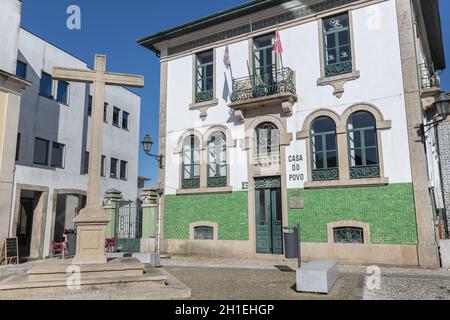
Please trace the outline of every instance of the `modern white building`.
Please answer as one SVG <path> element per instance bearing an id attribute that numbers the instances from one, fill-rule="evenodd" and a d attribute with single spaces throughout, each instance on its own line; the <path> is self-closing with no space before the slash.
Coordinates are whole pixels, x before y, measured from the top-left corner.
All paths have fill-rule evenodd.
<path id="1" fill-rule="evenodd" d="M 87 185 L 88 159 L 90 141 L 92 101 L 89 85 L 52 80 L 51 75 L 54 66 L 71 68 L 88 69 L 88 64 L 60 48 L 24 29 L 19 28 L 16 50 L 7 53 L 14 66 L 16 75 L 32 84 L 23 93 L 18 124 L 14 176 L 14 185 L 8 226 L 1 224 L 1 228 L 7 228 L 9 237 L 18 237 L 21 257 L 42 258 L 49 254 L 51 240 L 61 242 L 64 229 L 74 229 L 73 219 L 85 205 Z M 141 98 L 124 87 L 107 87 L 105 95 L 104 136 L 102 164 L 102 193 L 112 188 L 121 191 L 124 199 L 134 201 L 137 196 L 140 111 Z M 2 39 L 12 32 L 10 28 L 0 28 L 0 35 Z M 8 1 L 16 9 L 19 5 L 20 1 Z"/>
<path id="2" fill-rule="evenodd" d="M 439 263 L 434 211 L 429 191 L 425 149 L 416 128 L 425 118 L 423 97 L 430 92 L 420 82 L 427 76 L 420 67 L 425 63 L 434 70 L 446 68 L 440 26 L 438 1 L 400 0 L 329 0 L 279 1 L 257 0 L 144 38 L 138 43 L 155 52 L 161 63 L 160 128 L 160 153 L 165 156 L 165 168 L 160 170 L 160 185 L 163 190 L 163 250 L 169 253 L 200 254 L 240 257 L 280 257 L 284 251 L 283 228 L 300 224 L 303 258 L 308 259 L 334 258 L 344 262 L 423 266 L 436 267 Z M 280 38 L 284 53 L 278 54 L 275 44 Z"/>

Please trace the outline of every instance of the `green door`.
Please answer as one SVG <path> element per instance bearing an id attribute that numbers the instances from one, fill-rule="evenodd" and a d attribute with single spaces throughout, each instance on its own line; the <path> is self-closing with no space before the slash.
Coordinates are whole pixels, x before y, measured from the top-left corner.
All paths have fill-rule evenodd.
<path id="1" fill-rule="evenodd" d="M 279 180 L 267 184 L 267 180 L 265 180 L 264 184 L 256 183 L 255 196 L 256 222 L 256 249 L 257 253 L 278 254 L 283 254 L 282 249 L 283 245 L 282 240 L 282 221 L 281 198 L 281 190 L 279 186 Z M 258 184 L 261 188 L 258 188 Z"/>

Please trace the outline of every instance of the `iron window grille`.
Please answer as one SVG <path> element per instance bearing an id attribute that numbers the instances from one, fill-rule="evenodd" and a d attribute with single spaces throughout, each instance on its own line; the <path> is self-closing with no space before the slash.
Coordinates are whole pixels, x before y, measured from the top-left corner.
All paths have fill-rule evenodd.
<path id="1" fill-rule="evenodd" d="M 214 228 L 212 227 L 204 226 L 194 227 L 194 239 L 197 240 L 213 240 L 214 238 Z"/>
<path id="2" fill-rule="evenodd" d="M 341 227 L 337 228 L 333 229 L 334 238 L 334 242 L 337 243 L 364 244 L 364 235 L 363 230 L 362 228 L 350 227 Z"/>

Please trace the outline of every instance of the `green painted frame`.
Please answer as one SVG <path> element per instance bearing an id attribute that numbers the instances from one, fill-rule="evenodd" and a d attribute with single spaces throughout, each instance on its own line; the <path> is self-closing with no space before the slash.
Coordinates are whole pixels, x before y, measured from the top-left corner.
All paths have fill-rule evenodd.
<path id="1" fill-rule="evenodd" d="M 378 145 L 378 141 L 376 125 L 376 121 L 374 117 L 370 112 L 364 111 L 357 111 L 349 117 L 347 124 L 347 137 L 348 155 L 348 159 L 350 174 L 350 179 L 373 178 L 380 177 L 380 163 Z M 370 115 L 373 122 L 373 126 L 353 129 L 349 129 L 349 123 L 353 115 L 359 112 L 365 112 Z M 366 151 L 369 149 L 375 149 L 377 157 L 377 164 L 367 164 L 367 160 Z M 362 165 L 358 165 L 352 166 L 352 157 L 351 153 L 356 150 L 361 150 Z M 361 147 L 351 147 L 350 134 L 356 132 L 360 134 Z M 366 131 L 373 131 L 375 140 L 373 146 L 366 146 L 365 135 Z"/>
<path id="2" fill-rule="evenodd" d="M 321 132 L 315 135 L 312 130 L 315 122 L 316 121 L 321 118 L 326 118 L 324 117 L 318 117 L 312 122 L 310 130 L 310 140 L 311 172 L 313 181 L 338 180 L 339 178 L 339 158 L 338 149 L 337 132 L 336 130 L 333 131 Z M 324 165 L 323 168 L 318 168 L 314 169 L 314 155 L 322 153 L 324 161 Z M 326 137 L 334 134 L 335 140 L 335 144 L 336 148 L 333 150 L 327 150 Z M 336 155 L 336 161 L 337 167 L 328 167 L 328 159 L 327 154 L 333 151 Z M 313 141 L 315 137 L 320 137 L 322 140 L 322 150 L 315 152 L 315 149 Z M 336 128 L 336 124 L 334 122 L 330 117 L 325 117 L 330 119 L 334 124 Z"/>
<path id="3" fill-rule="evenodd" d="M 207 167 L 207 183 L 208 187 L 222 187 L 227 185 L 228 166 L 227 161 L 227 152 L 226 137 L 224 133 L 219 131 L 212 133 L 208 139 L 207 151 L 208 153 L 207 162 L 208 160 Z M 223 140 L 223 144 L 220 146 L 216 146 L 210 147 L 209 144 L 211 137 L 217 133 L 221 133 Z M 209 162 L 211 161 L 209 156 L 210 150 L 214 150 L 215 159 L 214 163 Z M 226 174 L 221 176 L 220 172 L 221 166 L 225 166 Z M 213 176 L 210 175 L 210 167 L 215 166 L 215 175 Z M 221 158 L 226 160 L 223 162 L 220 160 Z"/>
<path id="4" fill-rule="evenodd" d="M 352 60 L 352 45 L 350 27 L 350 20 L 349 13 L 347 12 L 345 13 L 340 13 L 323 19 L 323 49 L 324 69 L 325 77 L 328 77 L 347 73 L 351 73 L 353 69 Z M 325 21 L 326 21 L 335 17 L 343 16 L 346 15 L 348 23 L 348 27 L 344 27 L 334 30 L 330 31 L 326 31 Z M 328 63 L 327 55 L 329 50 L 335 50 L 336 54 L 336 62 L 332 64 Z M 344 32 L 347 32 L 348 44 L 340 45 L 339 35 Z M 349 60 L 341 61 L 341 48 L 348 48 Z M 330 34 L 334 36 L 335 46 L 330 48 L 327 45 L 327 38 Z"/>
<path id="5" fill-rule="evenodd" d="M 182 188 L 187 189 L 200 188 L 200 175 L 201 167 L 200 162 L 201 152 L 200 148 L 196 149 L 195 146 L 195 139 L 197 139 L 198 145 L 200 147 L 200 140 L 194 135 L 189 135 L 184 141 L 183 145 L 182 154 Z M 185 147 L 188 139 L 190 139 L 190 155 L 191 163 L 187 165 L 185 163 Z M 190 170 L 189 178 L 185 176 L 185 166 L 189 166 Z M 198 159 L 199 159 L 198 163 L 194 161 L 195 157 L 194 157 L 196 150 L 199 154 Z M 198 177 L 194 175 L 195 170 L 195 166 L 199 167 L 199 173 Z"/>
<path id="6" fill-rule="evenodd" d="M 205 51 L 196 54 L 195 63 L 196 61 L 195 74 L 195 103 L 199 103 L 213 100 L 214 96 L 214 53 L 213 49 Z M 199 62 L 199 56 L 209 52 L 211 53 L 212 60 L 209 62 L 203 64 Z M 205 89 L 208 85 L 208 80 L 212 80 L 212 85 L 213 87 L 209 89 Z M 207 71 L 209 66 L 212 66 L 212 74 L 209 76 Z M 201 81 L 201 87 L 199 86 Z M 201 75 L 200 77 L 199 72 Z"/>

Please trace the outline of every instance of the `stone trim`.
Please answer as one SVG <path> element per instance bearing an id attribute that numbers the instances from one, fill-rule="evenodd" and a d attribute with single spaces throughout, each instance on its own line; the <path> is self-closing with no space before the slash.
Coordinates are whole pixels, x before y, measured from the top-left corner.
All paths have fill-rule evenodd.
<path id="1" fill-rule="evenodd" d="M 347 220 L 343 221 L 339 221 L 328 223 L 327 226 L 328 243 L 331 245 L 352 245 L 366 246 L 371 244 L 370 232 L 370 228 L 369 224 L 363 222 L 351 220 Z M 364 243 L 362 244 L 349 244 L 335 243 L 334 240 L 334 228 L 338 228 L 341 227 L 352 227 L 364 229 L 363 230 Z"/>
<path id="2" fill-rule="evenodd" d="M 294 6 L 287 11 L 283 12 L 283 8 L 272 9 L 270 14 L 266 13 L 263 19 L 252 23 L 252 29 L 250 26 L 249 16 L 245 16 L 238 19 L 234 19 L 233 27 L 220 33 L 212 34 L 204 29 L 191 34 L 171 39 L 165 43 L 172 44 L 165 53 L 167 57 L 178 57 L 208 48 L 214 47 L 214 44 L 233 41 L 234 42 L 240 41 L 244 38 L 252 37 L 256 34 L 261 34 L 276 30 L 277 24 L 281 30 L 290 27 L 316 20 L 318 16 L 325 15 L 332 15 L 337 10 L 346 10 L 355 9 L 381 2 L 386 0 L 360 0 L 346 1 L 346 3 L 340 3 L 338 7 L 325 1 L 316 5 L 327 6 L 321 11 L 317 11 L 306 12 L 302 14 L 292 14 L 293 9 L 298 11 L 308 9 L 306 6 L 300 8 Z M 194 39 L 183 42 L 183 38 Z M 279 12 L 279 14 L 274 16 L 272 12 Z M 199 45 L 191 45 L 197 41 Z M 241 25 L 236 29 L 235 24 Z M 183 49 L 175 50 L 183 46 Z M 209 41 L 208 38 L 215 38 Z M 161 59 L 167 59 L 166 57 Z"/>
<path id="3" fill-rule="evenodd" d="M 389 179 L 384 176 L 384 161 L 382 145 L 383 145 L 381 131 L 391 129 L 392 125 L 391 120 L 385 120 L 383 115 L 377 107 L 368 103 L 360 103 L 352 105 L 343 111 L 342 116 L 332 110 L 326 109 L 319 109 L 309 114 L 305 119 L 303 123 L 302 130 L 296 133 L 296 140 L 305 140 L 306 145 L 308 181 L 304 183 L 306 188 L 342 187 L 349 186 L 384 185 L 389 183 Z M 347 123 L 350 116 L 356 111 L 366 111 L 370 113 L 374 116 L 376 123 L 377 140 L 380 171 L 380 178 L 358 179 L 350 179 L 348 152 Z M 339 180 L 325 181 L 312 181 L 311 176 L 312 166 L 311 161 L 310 128 L 313 121 L 322 116 L 326 116 L 331 118 L 336 124 L 337 141 L 338 147 L 339 175 Z"/>
<path id="4" fill-rule="evenodd" d="M 230 155 L 229 148 L 236 148 L 237 141 L 232 136 L 230 129 L 223 125 L 213 125 L 203 134 L 195 129 L 190 129 L 184 132 L 180 137 L 177 145 L 174 151 L 174 155 L 179 155 L 179 183 L 180 187 L 176 192 L 177 195 L 195 194 L 222 193 L 227 193 L 233 191 L 230 186 L 231 182 L 230 168 L 231 170 Z M 227 187 L 208 187 L 207 184 L 208 165 L 207 152 L 207 146 L 208 138 L 215 132 L 221 132 L 226 136 L 227 160 Z M 183 163 L 182 155 L 184 142 L 190 135 L 194 135 L 199 139 L 200 149 L 200 188 L 186 189 L 181 188 L 182 183 Z"/>
<path id="5" fill-rule="evenodd" d="M 217 76 L 216 69 L 217 69 L 216 48 L 212 48 L 197 52 L 192 54 L 192 67 L 193 71 L 192 76 L 192 84 L 193 82 L 192 91 L 192 102 L 189 106 L 189 110 L 198 110 L 200 113 L 200 117 L 202 121 L 206 121 L 208 109 L 215 106 L 219 103 L 218 99 L 216 98 L 217 94 L 217 79 L 216 74 Z M 213 49 L 213 100 L 209 101 L 205 101 L 200 103 L 195 103 L 196 85 L 197 85 L 196 80 L 196 62 L 197 64 L 196 58 L 197 54 L 203 52 L 208 51 Z"/>
<path id="6" fill-rule="evenodd" d="M 374 186 L 389 185 L 389 178 L 382 177 L 380 178 L 353 179 L 334 180 L 328 181 L 309 181 L 305 182 L 305 188 L 332 188 L 353 187 Z"/>
<path id="7" fill-rule="evenodd" d="M 213 232 L 213 241 L 217 241 L 218 239 L 218 224 L 214 222 L 206 221 L 201 221 L 197 222 L 189 224 L 189 239 L 192 240 L 196 240 L 201 241 L 197 239 L 195 239 L 195 230 L 193 230 L 197 227 L 212 227 L 214 231 Z M 206 240 L 201 240 L 204 241 Z"/>
<path id="8" fill-rule="evenodd" d="M 196 194 L 194 195 L 204 194 L 225 193 L 231 193 L 232 191 L 232 187 L 228 186 L 226 187 L 213 187 L 215 188 L 204 187 L 192 189 L 177 189 L 176 192 L 177 195 L 191 195 Z"/>
<path id="9" fill-rule="evenodd" d="M 353 22 L 353 11 L 347 8 L 343 8 L 338 10 L 334 10 L 333 12 L 321 15 L 318 21 L 319 33 L 319 42 L 320 64 L 320 69 L 321 75 L 317 82 L 317 86 L 322 86 L 331 85 L 334 89 L 333 93 L 337 98 L 341 98 L 344 93 L 344 86 L 346 82 L 355 80 L 360 77 L 360 71 L 356 69 L 356 55 L 354 39 Z M 349 30 L 350 40 L 352 59 L 352 72 L 350 73 L 342 74 L 329 77 L 325 76 L 324 50 L 323 27 L 323 19 L 329 16 L 344 12 L 348 12 L 349 20 Z"/>
<path id="10" fill-rule="evenodd" d="M 245 126 L 246 137 L 245 141 L 241 142 L 241 147 L 244 146 L 247 151 L 247 164 L 248 186 L 248 237 L 252 250 L 251 254 L 257 256 L 256 251 L 256 228 L 255 189 L 255 178 L 266 176 L 280 176 L 281 184 L 282 228 L 288 227 L 289 223 L 288 214 L 288 201 L 286 171 L 286 148 L 293 139 L 293 134 L 287 131 L 287 119 L 277 114 L 260 115 L 256 113 L 254 114 L 249 114 Z M 253 133 L 256 128 L 261 124 L 267 122 L 271 122 L 278 128 L 280 135 L 280 159 L 279 172 L 256 170 L 252 163 L 253 151 L 252 145 Z M 258 255 L 262 257 L 274 256 L 276 255 Z"/>
<path id="11" fill-rule="evenodd" d="M 400 52 L 404 91 L 404 95 L 411 167 L 411 171 L 416 212 L 416 218 L 418 230 L 418 239 L 417 256 L 419 266 L 426 267 L 436 268 L 440 267 L 438 247 L 436 240 L 436 232 L 434 224 L 433 211 L 428 186 L 428 176 L 426 156 L 422 142 L 419 138 L 415 127 L 417 123 L 422 123 L 423 119 L 422 112 L 423 108 L 419 83 L 420 83 L 417 70 L 417 50 L 415 40 L 417 36 L 414 20 L 414 12 L 410 0 L 397 0 L 396 3 Z"/>

